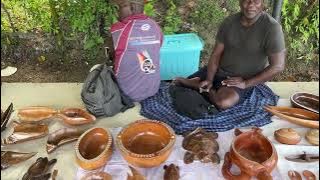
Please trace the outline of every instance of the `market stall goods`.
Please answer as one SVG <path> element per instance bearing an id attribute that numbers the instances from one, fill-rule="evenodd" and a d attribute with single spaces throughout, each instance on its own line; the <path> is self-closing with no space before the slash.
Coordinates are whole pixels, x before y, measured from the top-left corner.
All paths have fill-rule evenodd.
<path id="1" fill-rule="evenodd" d="M 3 170 L 9 168 L 11 166 L 27 160 L 34 156 L 34 155 L 38 153 L 34 152 L 26 153 L 21 152 L 7 151 L 1 151 L 1 170 Z"/>
<path id="2" fill-rule="evenodd" d="M 131 166 L 129 166 L 129 167 L 131 171 L 131 176 L 129 173 L 128 176 L 127 180 L 146 180 L 146 178 L 136 169 Z"/>
<path id="3" fill-rule="evenodd" d="M 217 141 L 215 140 L 218 138 L 218 134 L 214 132 L 207 132 L 200 128 L 196 128 L 193 132 L 189 133 L 186 134 L 184 138 L 182 143 L 182 147 L 187 151 L 184 156 L 184 162 L 187 164 L 191 163 L 195 160 L 199 160 L 204 163 L 208 163 L 210 162 L 215 163 L 219 163 L 220 159 L 217 153 L 219 149 L 219 145 Z"/>
<path id="4" fill-rule="evenodd" d="M 290 99 L 292 106 L 295 107 L 302 108 L 319 114 L 319 96 L 308 93 L 299 92 L 301 93 L 296 93 L 291 96 Z"/>
<path id="5" fill-rule="evenodd" d="M 319 161 L 319 155 L 315 154 L 309 154 L 305 152 L 302 154 L 301 154 L 286 156 L 285 159 L 289 161 L 296 162 L 306 163 Z"/>
<path id="6" fill-rule="evenodd" d="M 47 142 L 46 149 L 47 153 L 51 153 L 52 152 L 60 146 L 61 146 L 64 144 L 66 144 L 77 140 L 79 137 L 84 131 L 74 128 L 62 128 L 50 134 L 49 134 Z"/>
<path id="7" fill-rule="evenodd" d="M 165 165 L 164 168 L 165 172 L 164 174 L 164 178 L 162 179 L 167 180 L 179 180 L 180 176 L 180 172 L 178 171 L 180 171 L 179 167 L 174 164 L 170 164 L 169 166 Z"/>
<path id="8" fill-rule="evenodd" d="M 313 145 L 319 146 L 319 129 L 311 129 L 306 133 L 305 137 L 308 142 Z"/>
<path id="9" fill-rule="evenodd" d="M 225 178 L 229 180 L 244 179 L 249 179 L 252 177 L 256 177 L 259 179 L 272 179 L 270 174 L 277 164 L 278 156 L 275 148 L 271 142 L 262 134 L 260 129 L 256 128 L 250 131 L 242 133 L 236 137 L 231 144 L 230 151 L 225 154 L 224 163 L 222 169 L 222 173 Z M 241 172 L 239 175 L 235 175 L 230 172 L 230 169 L 233 163 L 238 166 Z"/>
<path id="10" fill-rule="evenodd" d="M 139 120 L 127 125 L 121 131 L 117 136 L 116 140 L 116 144 L 121 154 L 128 163 L 135 166 L 140 167 L 148 168 L 149 167 L 154 167 L 158 166 L 162 163 L 168 158 L 172 151 L 176 138 L 175 134 L 171 127 L 164 123 L 159 121 L 153 120 L 149 120 L 145 119 L 143 120 Z"/>
<path id="11" fill-rule="evenodd" d="M 302 180 L 302 178 L 300 174 L 296 171 L 292 170 L 290 170 L 289 172 L 288 170 L 288 175 L 290 179 L 291 180 Z"/>
<path id="12" fill-rule="evenodd" d="M 2 139 L 2 144 L 14 144 L 31 140 L 43 137 L 47 135 L 48 133 L 48 126 L 44 124 L 38 124 L 20 123 L 14 120 L 13 124 L 14 126 L 14 130 L 12 134 L 8 137 L 4 139 Z"/>
<path id="13" fill-rule="evenodd" d="M 22 180 L 42 179 L 48 179 L 51 177 L 51 173 L 48 173 L 49 170 L 50 172 L 50 168 L 58 161 L 55 159 L 53 159 L 49 161 L 47 157 L 39 157 L 36 161 L 36 162 L 32 164 L 22 178 Z"/>
<path id="14" fill-rule="evenodd" d="M 265 110 L 266 110 L 272 114 L 290 122 L 306 127 L 313 128 L 319 128 L 319 114 L 314 113 L 310 111 L 305 110 L 296 108 L 283 107 L 267 106 L 266 105 Z"/>
<path id="15" fill-rule="evenodd" d="M 60 110 L 56 110 L 52 108 L 48 107 L 37 106 L 33 107 L 29 107 L 21 109 L 18 110 L 18 116 L 21 122 L 28 122 L 32 123 L 37 122 L 56 117 L 62 119 L 65 124 L 73 126 L 82 125 L 90 123 L 95 121 L 96 119 L 95 117 L 88 112 L 82 109 L 78 108 L 67 108 Z"/>
<path id="16" fill-rule="evenodd" d="M 75 147 L 76 155 L 76 161 L 81 168 L 88 170 L 92 170 L 97 169 L 105 165 L 110 158 L 111 158 L 112 152 L 112 136 L 109 130 L 108 129 L 96 127 L 97 128 L 92 128 L 83 133 L 78 139 Z"/>
<path id="17" fill-rule="evenodd" d="M 294 129 L 290 128 L 282 128 L 274 132 L 274 136 L 277 141 L 283 144 L 287 144 L 292 145 L 298 144 L 301 140 L 301 137 Z"/>
<path id="18" fill-rule="evenodd" d="M 92 172 L 85 175 L 85 176 L 80 179 L 82 180 L 112 180 L 112 176 L 110 174 L 103 172 Z"/>
<path id="19" fill-rule="evenodd" d="M 6 126 L 10 118 L 13 111 L 13 103 L 11 103 L 7 109 L 6 109 L 4 113 L 3 114 L 1 110 L 1 132 L 5 130 L 6 128 Z"/>

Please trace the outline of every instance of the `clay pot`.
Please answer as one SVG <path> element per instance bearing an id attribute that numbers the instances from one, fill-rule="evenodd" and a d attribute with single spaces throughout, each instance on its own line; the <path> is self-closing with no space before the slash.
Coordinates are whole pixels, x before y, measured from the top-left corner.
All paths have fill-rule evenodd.
<path id="1" fill-rule="evenodd" d="M 319 129 L 310 129 L 306 134 L 305 139 L 306 137 L 306 139 L 310 144 L 319 146 Z"/>
<path id="2" fill-rule="evenodd" d="M 78 140 L 75 149 L 76 147 L 76 161 L 81 168 L 88 170 L 93 170 L 101 167 L 105 165 L 106 163 L 110 158 L 112 154 L 112 136 L 109 130 L 108 129 L 100 128 L 93 128 L 88 130 L 80 136 Z"/>
<path id="3" fill-rule="evenodd" d="M 295 107 L 302 108 L 319 114 L 319 96 L 314 95 L 309 93 L 305 93 L 299 92 L 301 93 L 296 93 L 291 96 L 290 99 L 292 106 Z"/>
<path id="4" fill-rule="evenodd" d="M 159 166 L 162 163 L 167 159 L 172 151 L 176 138 L 174 131 L 167 124 L 154 120 L 148 120 L 139 120 L 130 124 L 123 128 L 121 132 L 117 135 L 116 144 L 125 160 L 132 165 L 139 167 L 147 168 Z"/>
<path id="5" fill-rule="evenodd" d="M 224 159 L 224 163 L 222 168 L 222 172 L 224 177 L 229 180 L 236 180 L 249 179 L 252 177 L 256 177 L 259 179 L 272 179 L 270 172 L 274 169 L 276 165 L 278 160 L 278 156 L 275 148 L 271 142 L 263 135 L 259 129 L 253 129 L 253 130 L 241 134 L 236 137 L 233 141 L 230 148 L 230 152 L 227 152 Z M 234 175 L 229 171 L 233 163 L 238 166 L 241 171 L 240 175 Z"/>
<path id="6" fill-rule="evenodd" d="M 290 128 L 283 128 L 274 132 L 274 136 L 277 141 L 283 144 L 287 144 L 292 145 L 298 144 L 301 140 L 301 137 L 294 129 Z"/>

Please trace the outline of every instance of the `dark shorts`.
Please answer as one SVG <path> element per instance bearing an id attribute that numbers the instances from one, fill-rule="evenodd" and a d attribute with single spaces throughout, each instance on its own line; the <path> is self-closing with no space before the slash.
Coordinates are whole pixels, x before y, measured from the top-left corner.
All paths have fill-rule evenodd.
<path id="1" fill-rule="evenodd" d="M 202 81 L 206 80 L 207 72 L 207 66 L 205 66 L 198 71 L 188 77 L 188 79 L 194 78 L 195 77 L 199 77 L 201 80 Z M 224 77 L 215 75 L 214 79 L 212 83 L 213 84 L 213 88 L 216 89 L 220 88 L 222 86 L 221 82 L 226 79 L 228 78 L 226 77 Z M 230 87 L 233 88 L 239 95 L 241 101 L 245 95 L 246 89 L 242 89 L 235 87 Z"/>

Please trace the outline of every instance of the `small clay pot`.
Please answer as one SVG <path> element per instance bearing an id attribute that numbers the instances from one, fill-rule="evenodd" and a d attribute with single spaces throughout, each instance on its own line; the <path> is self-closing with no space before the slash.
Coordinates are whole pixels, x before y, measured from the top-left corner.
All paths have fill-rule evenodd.
<path id="1" fill-rule="evenodd" d="M 301 137 L 294 129 L 290 128 L 282 128 L 274 132 L 274 136 L 277 141 L 283 144 L 287 144 L 292 145 L 298 144 L 301 140 Z"/>
<path id="2" fill-rule="evenodd" d="M 319 129 L 310 129 L 306 134 L 305 138 L 306 138 L 309 143 L 313 145 L 319 146 Z"/>
<path id="3" fill-rule="evenodd" d="M 88 130 L 80 136 L 78 140 L 75 148 L 76 150 L 76 161 L 81 168 L 88 170 L 92 170 L 97 169 L 105 165 L 106 163 L 110 158 L 112 154 L 112 136 L 109 130 L 108 129 L 100 128 L 93 128 Z"/>
<path id="4" fill-rule="evenodd" d="M 125 160 L 132 165 L 139 167 L 146 168 L 159 166 L 162 163 L 167 159 L 172 151 L 176 138 L 174 131 L 166 124 L 159 121 L 153 120 L 139 120 L 132 123 L 123 128 L 121 132 L 117 135 L 116 144 Z"/>

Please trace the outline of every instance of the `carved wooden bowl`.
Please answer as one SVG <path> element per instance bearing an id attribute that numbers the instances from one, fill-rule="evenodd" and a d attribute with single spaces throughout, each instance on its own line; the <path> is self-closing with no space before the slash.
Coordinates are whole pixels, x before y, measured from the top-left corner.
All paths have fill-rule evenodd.
<path id="1" fill-rule="evenodd" d="M 135 166 L 140 167 L 146 168 L 155 167 L 166 161 L 172 151 L 176 138 L 174 131 L 167 124 L 154 120 L 139 120 L 132 123 L 123 128 L 116 138 L 116 144 L 120 151 L 122 155 L 127 162 Z"/>
<path id="2" fill-rule="evenodd" d="M 301 93 L 296 93 L 291 96 L 290 99 L 292 106 L 305 109 L 319 114 L 319 96 L 314 95 L 309 93 L 305 93 L 299 92 Z"/>
<path id="3" fill-rule="evenodd" d="M 83 133 L 78 140 L 76 146 L 76 160 L 79 166 L 84 169 L 89 170 L 93 170 L 101 167 L 105 165 L 106 163 L 110 158 L 112 154 L 112 136 L 109 130 L 108 129 L 100 128 L 92 128 Z"/>
<path id="4" fill-rule="evenodd" d="M 250 179 L 250 177 L 256 177 L 259 179 L 263 178 L 270 179 L 271 177 L 270 173 L 275 167 L 277 163 L 278 159 L 277 153 L 275 148 L 271 142 L 267 138 L 261 134 L 260 130 L 254 129 L 254 130 L 247 132 L 241 134 L 234 139 L 230 148 L 230 152 L 226 152 L 225 161 L 222 170 L 223 174 L 226 179 Z M 233 175 L 230 170 L 232 163 L 237 165 L 242 172 L 238 175 Z"/>

